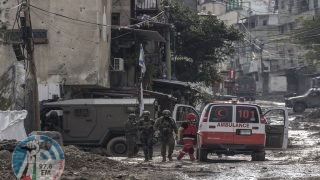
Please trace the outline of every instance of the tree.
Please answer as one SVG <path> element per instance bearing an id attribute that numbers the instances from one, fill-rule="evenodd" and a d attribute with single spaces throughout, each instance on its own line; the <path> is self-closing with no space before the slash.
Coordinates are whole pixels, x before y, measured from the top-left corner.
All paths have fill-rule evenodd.
<path id="1" fill-rule="evenodd" d="M 297 43 L 302 44 L 307 51 L 305 55 L 304 55 L 306 60 L 310 62 L 313 62 L 314 60 L 318 60 L 320 55 L 320 38 L 319 31 L 320 21 L 320 17 L 319 15 L 312 18 L 314 19 L 303 20 L 301 24 L 303 25 L 295 31 L 295 32 L 291 34 L 291 36 L 295 43 Z"/>
<path id="2" fill-rule="evenodd" d="M 239 41 L 243 37 L 241 33 L 232 26 L 228 26 L 222 21 L 215 16 L 211 15 L 200 16 L 195 12 L 182 5 L 177 1 L 173 1 L 169 4 L 170 10 L 170 16 L 169 21 L 174 24 L 176 32 L 180 35 L 179 40 L 177 43 L 177 55 L 182 58 L 178 59 L 192 59 L 192 61 L 182 62 L 176 62 L 176 75 L 179 80 L 190 81 L 203 81 L 208 84 L 215 80 L 219 79 L 215 66 L 216 64 L 225 60 L 234 52 L 233 43 L 235 41 Z M 189 66 L 189 72 L 185 73 L 183 66 Z"/>

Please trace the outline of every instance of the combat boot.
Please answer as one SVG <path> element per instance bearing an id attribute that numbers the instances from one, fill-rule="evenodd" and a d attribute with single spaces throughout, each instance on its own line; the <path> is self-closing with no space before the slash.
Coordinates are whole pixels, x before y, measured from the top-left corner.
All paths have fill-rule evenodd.
<path id="1" fill-rule="evenodd" d="M 143 156 L 145 157 L 145 160 L 143 161 L 148 162 L 149 160 L 148 155 Z"/>
<path id="2" fill-rule="evenodd" d="M 166 156 L 163 156 L 162 158 L 162 162 L 166 162 Z"/>
<path id="3" fill-rule="evenodd" d="M 177 160 L 181 160 L 185 154 L 183 151 L 180 151 L 179 156 L 178 154 Z"/>
<path id="4" fill-rule="evenodd" d="M 169 161 L 173 161 L 172 156 L 173 155 L 169 155 L 168 157 Z"/>
<path id="5" fill-rule="evenodd" d="M 195 158 L 194 154 L 189 154 L 190 160 L 193 161 L 195 160 Z"/>

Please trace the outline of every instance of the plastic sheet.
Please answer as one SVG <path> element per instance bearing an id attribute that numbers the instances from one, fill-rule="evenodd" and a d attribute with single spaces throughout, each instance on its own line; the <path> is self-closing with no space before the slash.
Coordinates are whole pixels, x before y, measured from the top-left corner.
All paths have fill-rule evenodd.
<path id="1" fill-rule="evenodd" d="M 10 140 L 14 139 L 20 141 L 26 138 L 27 137 L 26 132 L 24 126 L 24 119 L 25 119 L 27 115 L 27 111 L 25 110 L 21 110 L 23 111 L 0 111 L 0 140 L 4 140 L 5 139 Z"/>

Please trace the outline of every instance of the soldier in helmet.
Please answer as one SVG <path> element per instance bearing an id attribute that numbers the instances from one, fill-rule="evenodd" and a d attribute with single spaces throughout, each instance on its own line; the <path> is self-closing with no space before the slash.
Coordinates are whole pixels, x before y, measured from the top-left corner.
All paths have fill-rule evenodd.
<path id="1" fill-rule="evenodd" d="M 160 132 L 161 148 L 162 162 L 165 162 L 166 160 L 166 146 L 169 146 L 168 151 L 168 157 L 169 161 L 172 161 L 172 154 L 174 149 L 175 143 L 173 132 L 177 133 L 178 130 L 175 122 L 171 117 L 171 112 L 168 110 L 164 110 L 161 117 L 157 119 L 154 128 L 155 130 L 159 130 Z"/>
<path id="2" fill-rule="evenodd" d="M 137 128 L 136 115 L 134 113 L 130 113 L 132 114 L 129 114 L 127 122 L 125 124 L 125 132 L 127 148 L 127 152 L 128 158 L 130 158 L 134 157 L 134 151 L 136 144 L 137 132 Z"/>
<path id="3" fill-rule="evenodd" d="M 142 115 L 143 117 L 144 118 L 140 120 L 138 124 L 138 128 L 140 137 L 140 139 L 143 149 L 145 160 L 146 161 L 152 160 L 153 152 L 153 140 L 154 130 L 153 128 L 154 122 L 151 118 L 150 120 L 150 112 L 148 111 L 144 111 Z"/>

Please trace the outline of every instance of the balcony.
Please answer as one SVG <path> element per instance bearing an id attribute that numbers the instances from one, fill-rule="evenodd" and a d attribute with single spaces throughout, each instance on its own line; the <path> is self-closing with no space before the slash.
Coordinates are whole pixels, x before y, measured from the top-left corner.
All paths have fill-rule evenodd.
<path id="1" fill-rule="evenodd" d="M 149 15 L 153 15 L 157 13 L 158 13 L 160 6 L 160 0 L 135 0 L 135 7 L 136 16 L 138 16 L 144 14 Z"/>

